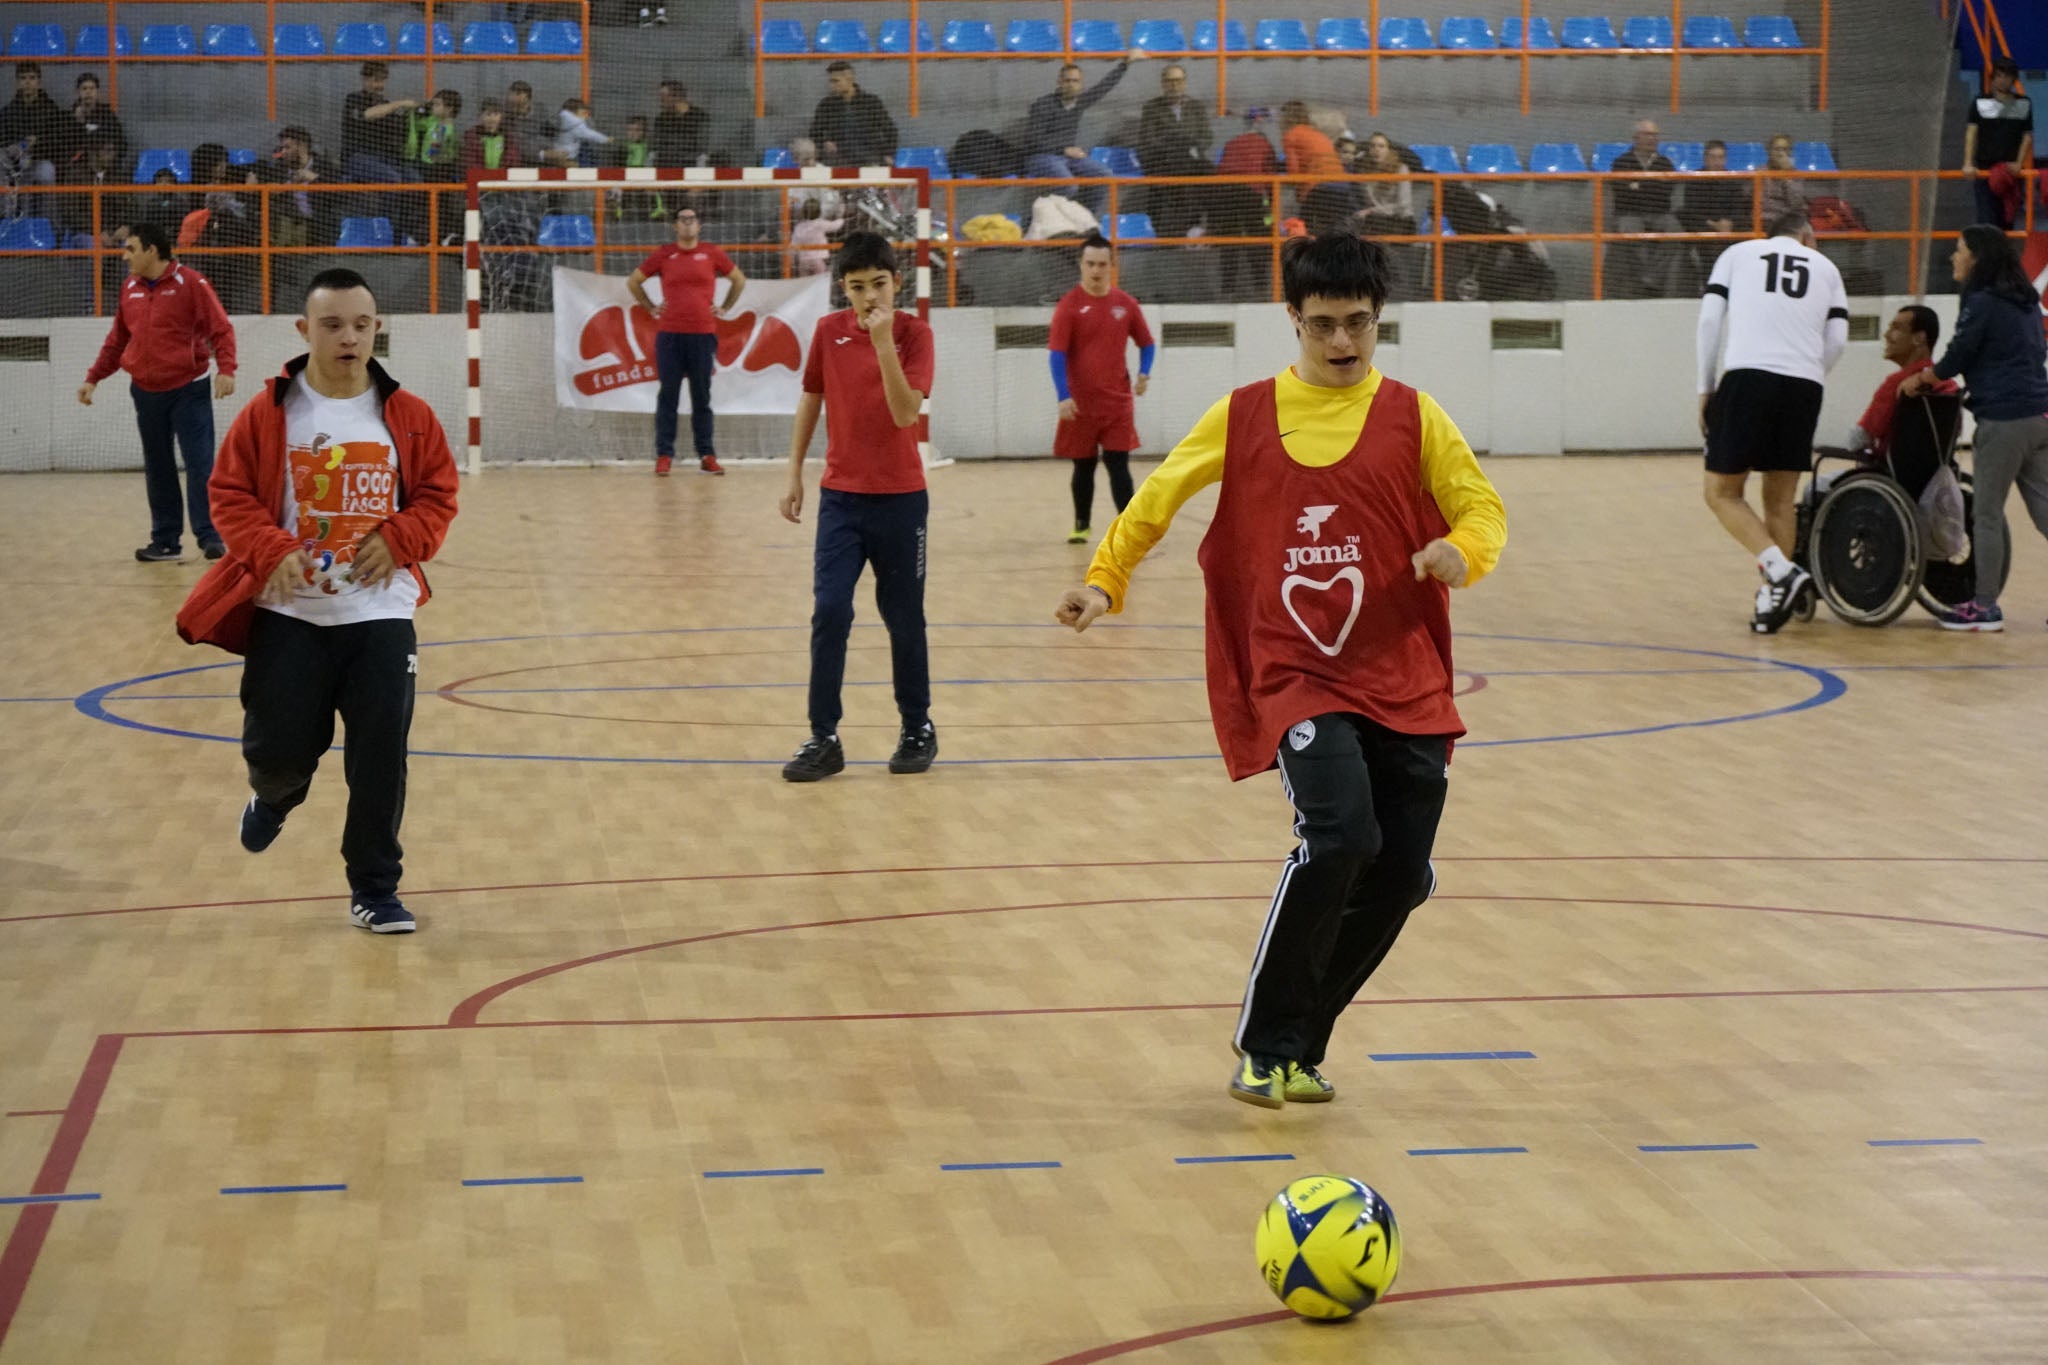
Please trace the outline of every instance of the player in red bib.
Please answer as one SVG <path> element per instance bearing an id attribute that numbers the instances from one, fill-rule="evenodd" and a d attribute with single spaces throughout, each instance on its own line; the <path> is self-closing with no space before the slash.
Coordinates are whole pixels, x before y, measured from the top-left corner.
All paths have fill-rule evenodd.
<path id="1" fill-rule="evenodd" d="M 1506 540 L 1503 506 L 1456 426 L 1433 399 L 1381 375 L 1371 364 L 1390 273 L 1385 249 L 1373 241 L 1335 235 L 1290 240 L 1283 250 L 1283 288 L 1301 346 L 1297 362 L 1280 376 L 1243 387 L 1213 406 L 1148 479 L 1098 547 L 1084 587 L 1064 594 L 1056 617 L 1077 630 L 1122 607 L 1131 572 L 1193 493 L 1221 481 L 1217 510 L 1198 557 L 1205 577 L 1207 676 L 1213 724 L 1233 780 L 1279 767 L 1301 841 L 1286 863 L 1258 945 L 1235 1040 L 1241 1059 L 1229 1086 L 1233 1097 L 1266 1107 L 1331 1099 L 1335 1090 L 1317 1071 L 1337 1018 L 1390 950 L 1409 914 L 1435 890 L 1430 853 L 1445 798 L 1451 745 L 1464 730 L 1454 703 L 1447 587 L 1463 587 L 1492 569 Z"/>
<path id="2" fill-rule="evenodd" d="M 877 233 L 849 233 L 834 259 L 836 275 L 852 307 L 820 318 L 812 339 L 793 428 L 788 486 L 780 508 L 785 519 L 798 523 L 804 500 L 803 464 L 823 406 L 829 441 L 818 501 L 808 710 L 812 735 L 783 769 L 785 780 L 811 783 L 843 771 L 844 757 L 837 730 L 855 587 L 865 565 L 874 568 L 876 600 L 890 639 L 893 679 L 902 730 L 888 769 L 900 775 L 927 771 L 938 751 L 930 713 L 930 683 L 924 609 L 928 500 L 918 439 L 918 419 L 934 378 L 933 332 L 926 322 L 894 308 L 900 277 L 893 248 Z"/>
<path id="3" fill-rule="evenodd" d="M 656 356 L 659 379 L 655 427 L 656 473 L 664 477 L 670 473 L 677 430 L 680 390 L 686 378 L 690 387 L 692 435 L 701 473 L 723 474 L 715 452 L 711 384 L 717 361 L 716 319 L 729 315 L 745 287 L 746 276 L 718 246 L 699 241 L 699 218 L 694 208 L 685 207 L 676 212 L 674 242 L 656 250 L 628 277 L 627 286 L 636 303 L 659 321 Z M 651 277 L 662 281 L 662 301 L 656 305 L 645 292 L 644 282 Z M 714 308 L 712 299 L 720 277 L 731 285 L 722 301 Z"/>
<path id="4" fill-rule="evenodd" d="M 1155 351 L 1154 340 L 1135 298 L 1111 286 L 1112 245 L 1098 233 L 1084 241 L 1080 259 L 1080 281 L 1057 305 L 1050 328 L 1049 359 L 1060 415 L 1055 441 L 1055 455 L 1073 461 L 1071 485 L 1075 521 L 1068 543 L 1085 543 L 1090 528 L 1098 447 L 1117 511 L 1121 514 L 1133 494 L 1128 458 L 1138 445 L 1132 384 L 1127 371 L 1127 344 L 1134 340 L 1140 348 L 1140 369 L 1134 394 L 1145 394 Z"/>

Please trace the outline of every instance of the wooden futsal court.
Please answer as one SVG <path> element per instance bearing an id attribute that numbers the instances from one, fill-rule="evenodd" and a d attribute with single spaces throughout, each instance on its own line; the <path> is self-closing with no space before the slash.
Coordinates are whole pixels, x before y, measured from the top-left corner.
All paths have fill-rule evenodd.
<path id="1" fill-rule="evenodd" d="M 1490 460 L 1511 517 L 1499 573 L 1454 601 L 1466 723 L 1438 850 L 1441 887 L 1336 1035 L 1333 1105 L 1264 1112 L 1226 1098 L 1234 1010 L 1289 832 L 1277 781 L 1226 782 L 1205 716 L 1196 545 L 1212 499 L 1197 501 L 1138 577 L 1133 611 L 1078 638 L 1049 621 L 1089 550 L 1064 545 L 1065 467 L 964 464 L 934 474 L 929 608 L 941 760 L 928 777 L 891 777 L 887 649 L 865 590 L 849 674 L 846 775 L 810 788 L 776 774 L 802 735 L 811 531 L 778 520 L 779 469 L 658 481 L 637 470 L 491 472 L 470 483 L 425 609 L 403 892 L 422 932 L 383 940 L 349 927 L 337 849 L 344 795 L 337 754 L 268 854 L 240 850 L 237 662 L 175 641 L 170 617 L 201 567 L 133 564 L 144 494 L 135 476 L 8 477 L 0 687 L 0 1362 L 746 1362 L 752 1365 L 1351 1362 L 1385 1365 L 2032 1362 L 2048 1358 L 2048 739 L 2048 553 L 2020 522 L 2005 636 L 1948 636 L 1919 611 L 1883 631 L 1820 620 L 1766 640 L 1747 634 L 1750 569 L 1701 504 L 1696 459 Z M 1391 1200 L 1407 1242 L 1396 1295 L 1349 1324 L 1310 1326 L 1277 1309 L 1251 1254 L 1260 1208 L 1290 1178 L 1327 1170 L 1368 1180 Z"/>

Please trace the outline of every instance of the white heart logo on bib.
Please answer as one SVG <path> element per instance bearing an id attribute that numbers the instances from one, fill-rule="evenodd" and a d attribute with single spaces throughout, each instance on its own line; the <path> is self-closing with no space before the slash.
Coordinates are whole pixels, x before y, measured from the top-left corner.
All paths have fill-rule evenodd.
<path id="1" fill-rule="evenodd" d="M 1317 580 L 1298 574 L 1289 574 L 1280 584 L 1283 602 L 1289 614 L 1312 642 L 1327 656 L 1333 657 L 1340 653 L 1360 613 L 1364 590 L 1363 574 L 1357 566 L 1345 566 L 1328 580 Z M 1294 590 L 1298 587 L 1312 588 L 1319 592 L 1330 590 L 1340 583 L 1348 583 L 1352 591 L 1350 606 L 1334 643 L 1325 643 L 1306 623 L 1296 608 L 1293 599 Z"/>

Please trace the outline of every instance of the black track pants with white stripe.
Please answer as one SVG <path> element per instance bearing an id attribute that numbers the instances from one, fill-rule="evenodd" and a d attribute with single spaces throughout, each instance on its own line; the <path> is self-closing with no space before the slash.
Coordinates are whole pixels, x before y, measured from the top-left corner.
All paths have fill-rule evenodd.
<path id="1" fill-rule="evenodd" d="M 1301 842 L 1285 864 L 1258 944 L 1235 1039 L 1240 1052 L 1321 1064 L 1335 1021 L 1390 951 L 1408 916 L 1435 888 L 1430 856 L 1447 789 L 1448 741 L 1443 737 L 1402 735 L 1357 714 L 1321 714 L 1292 728 L 1278 752 L 1283 785 L 1296 812 L 1295 833 Z"/>

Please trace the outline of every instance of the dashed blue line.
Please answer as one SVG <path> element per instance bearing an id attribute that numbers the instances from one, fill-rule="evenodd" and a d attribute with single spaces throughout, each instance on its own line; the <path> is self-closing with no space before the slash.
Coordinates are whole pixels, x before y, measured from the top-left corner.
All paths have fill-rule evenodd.
<path id="1" fill-rule="evenodd" d="M 1181 1157 L 1174 1158 L 1175 1164 L 1190 1165 L 1290 1161 L 1295 1160 L 1294 1154 L 1276 1153 L 1274 1154 L 1257 1154 Z"/>
<path id="2" fill-rule="evenodd" d="M 545 1176 L 465 1179 L 460 1183 L 465 1187 L 522 1186 L 545 1185 L 582 1184 L 585 1178 L 578 1176 Z"/>
<path id="3" fill-rule="evenodd" d="M 103 1197 L 98 1193 L 62 1193 L 19 1196 L 0 1197 L 0 1206 L 15 1206 L 97 1201 Z"/>
<path id="4" fill-rule="evenodd" d="M 349 1187 L 341 1182 L 320 1184 L 277 1185 L 242 1187 L 222 1187 L 219 1192 L 223 1195 L 251 1195 L 345 1191 Z"/>
<path id="5" fill-rule="evenodd" d="M 1685 1144 L 1652 1144 L 1638 1145 L 1637 1150 L 1646 1153 L 1669 1153 L 1747 1151 L 1758 1150 L 1758 1144 L 1745 1142 L 1731 1143 Z"/>
<path id="6" fill-rule="evenodd" d="M 1870 1140 L 1867 1145 L 1880 1148 L 1899 1147 L 1971 1146 L 1984 1144 L 1979 1138 L 1920 1138 L 1918 1139 L 1888 1139 Z"/>
<path id="7" fill-rule="evenodd" d="M 1524 1146 L 1482 1146 L 1480 1147 L 1451 1147 L 1407 1149 L 1407 1155 L 1420 1157 L 1433 1156 L 1486 1155 L 1509 1154 L 1526 1154 L 1529 1149 Z"/>
<path id="8" fill-rule="evenodd" d="M 1370 1059 L 1375 1062 L 1512 1060 L 1533 1060 L 1537 1054 L 1523 1050 L 1499 1050 L 1492 1051 L 1409 1052 L 1401 1053 L 1377 1053 L 1369 1054 Z"/>
<path id="9" fill-rule="evenodd" d="M 701 1172 L 705 1179 L 714 1179 L 801 1176 L 824 1175 L 824 1168 L 810 1167 L 806 1168 L 786 1168 L 715 1170 Z"/>
<path id="10" fill-rule="evenodd" d="M 965 1163 L 941 1163 L 940 1170 L 949 1172 L 962 1171 L 1016 1170 L 1031 1169 L 1062 1169 L 1062 1163 L 1055 1160 L 1041 1161 L 989 1162 Z"/>

